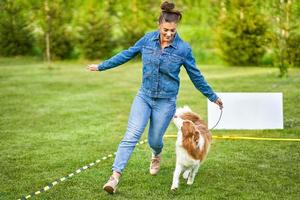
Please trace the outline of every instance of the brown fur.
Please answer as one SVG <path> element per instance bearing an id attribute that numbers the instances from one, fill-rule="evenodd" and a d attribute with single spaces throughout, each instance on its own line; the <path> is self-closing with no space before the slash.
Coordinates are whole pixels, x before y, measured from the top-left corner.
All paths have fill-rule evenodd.
<path id="1" fill-rule="evenodd" d="M 194 159 L 203 161 L 208 152 L 212 138 L 211 134 L 208 129 L 206 123 L 202 120 L 200 118 L 197 114 L 189 112 L 180 116 L 184 121 L 182 126 L 183 140 L 182 142 L 183 146 L 187 151 L 190 156 Z M 204 138 L 205 142 L 204 141 L 204 146 L 200 149 L 198 146 L 200 135 Z"/>

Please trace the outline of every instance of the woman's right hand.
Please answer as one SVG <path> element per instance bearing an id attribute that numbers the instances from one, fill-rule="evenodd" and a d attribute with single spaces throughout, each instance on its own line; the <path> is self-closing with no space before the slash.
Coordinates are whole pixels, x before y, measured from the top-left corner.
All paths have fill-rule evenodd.
<path id="1" fill-rule="evenodd" d="M 87 66 L 87 70 L 92 71 L 100 71 L 98 69 L 98 65 L 94 64 L 91 64 Z"/>
<path id="2" fill-rule="evenodd" d="M 216 103 L 222 111 L 223 108 L 223 103 L 221 99 L 219 98 L 213 103 Z"/>

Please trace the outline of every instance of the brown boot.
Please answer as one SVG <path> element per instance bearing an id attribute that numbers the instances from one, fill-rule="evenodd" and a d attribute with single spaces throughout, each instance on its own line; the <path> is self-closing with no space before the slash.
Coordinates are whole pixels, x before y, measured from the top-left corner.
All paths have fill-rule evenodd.
<path id="1" fill-rule="evenodd" d="M 158 173 L 160 169 L 161 156 L 160 154 L 156 156 L 152 156 L 150 166 L 150 174 L 153 175 L 157 175 L 157 173 Z"/>
<path id="2" fill-rule="evenodd" d="M 112 176 L 111 176 L 109 180 L 107 182 L 103 187 L 104 191 L 105 191 L 110 194 L 114 194 L 116 191 L 119 180 Z"/>

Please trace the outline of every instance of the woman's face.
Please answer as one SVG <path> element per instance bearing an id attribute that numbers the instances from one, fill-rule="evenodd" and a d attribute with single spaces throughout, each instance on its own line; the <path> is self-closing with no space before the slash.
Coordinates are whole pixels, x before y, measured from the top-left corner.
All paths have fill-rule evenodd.
<path id="1" fill-rule="evenodd" d="M 160 34 L 161 42 L 165 42 L 170 43 L 173 39 L 176 33 L 177 24 L 173 22 L 163 22 L 159 24 L 159 28 Z"/>

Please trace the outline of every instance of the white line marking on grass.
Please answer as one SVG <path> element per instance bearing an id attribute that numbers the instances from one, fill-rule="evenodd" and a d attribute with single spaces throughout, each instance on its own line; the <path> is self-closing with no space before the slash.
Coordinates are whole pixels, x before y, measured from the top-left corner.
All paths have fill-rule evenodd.
<path id="1" fill-rule="evenodd" d="M 97 159 L 96 161 L 82 167 L 78 169 L 74 172 L 64 177 L 60 178 L 44 187 L 38 191 L 37 191 L 26 196 L 22 196 L 19 200 L 25 200 L 49 190 L 54 186 L 58 184 L 60 182 L 62 182 L 70 178 L 76 174 L 78 174 L 83 171 L 84 171 L 92 166 L 96 165 L 98 163 L 102 160 L 106 160 L 107 159 L 115 156 L 116 154 L 116 152 L 112 153 L 114 154 L 109 154 L 101 159 Z M 145 140 L 138 143 L 136 144 L 143 144 L 147 142 L 147 140 Z"/>

